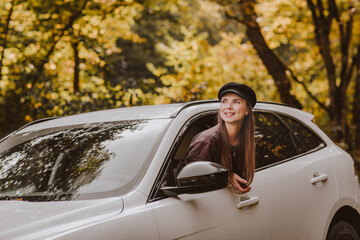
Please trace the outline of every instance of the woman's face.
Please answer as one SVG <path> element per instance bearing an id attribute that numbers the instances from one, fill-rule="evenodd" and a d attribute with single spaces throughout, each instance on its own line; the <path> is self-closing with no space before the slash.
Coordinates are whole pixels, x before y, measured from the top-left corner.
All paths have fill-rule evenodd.
<path id="1" fill-rule="evenodd" d="M 231 124 L 235 123 L 242 124 L 242 122 L 245 116 L 249 112 L 249 108 L 247 107 L 246 100 L 234 93 L 227 93 L 221 98 L 220 109 L 220 116 L 225 122 L 226 123 L 231 123 Z"/>

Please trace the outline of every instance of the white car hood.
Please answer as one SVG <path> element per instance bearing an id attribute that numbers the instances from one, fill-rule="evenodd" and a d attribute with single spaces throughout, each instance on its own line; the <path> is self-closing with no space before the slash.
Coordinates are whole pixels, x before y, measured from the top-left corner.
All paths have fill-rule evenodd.
<path id="1" fill-rule="evenodd" d="M 5 201 L 0 201 L 0 239 L 35 239 L 54 238 L 62 234 L 93 223 L 103 220 L 108 217 L 118 214 L 123 211 L 123 200 L 120 198 L 108 198 L 106 199 L 70 201 L 46 202 Z"/>

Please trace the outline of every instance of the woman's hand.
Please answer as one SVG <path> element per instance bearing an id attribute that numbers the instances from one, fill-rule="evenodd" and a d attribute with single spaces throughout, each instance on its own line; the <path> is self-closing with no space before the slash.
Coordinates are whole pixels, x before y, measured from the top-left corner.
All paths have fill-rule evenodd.
<path id="1" fill-rule="evenodd" d="M 240 194 L 242 194 L 250 191 L 251 187 L 249 186 L 247 181 L 244 179 L 243 179 L 238 175 L 234 173 L 233 173 L 231 174 L 230 174 L 228 179 L 229 181 L 232 185 L 234 189 L 235 193 Z"/>

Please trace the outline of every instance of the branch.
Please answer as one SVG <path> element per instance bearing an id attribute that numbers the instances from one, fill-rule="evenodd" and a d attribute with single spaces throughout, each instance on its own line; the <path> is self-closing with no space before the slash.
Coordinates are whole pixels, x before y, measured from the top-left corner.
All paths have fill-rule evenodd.
<path id="1" fill-rule="evenodd" d="M 330 90 L 333 94 L 336 90 L 336 68 L 331 52 L 331 48 L 330 46 L 331 42 L 329 37 L 330 31 L 331 21 L 329 21 L 330 18 L 326 19 L 323 13 L 324 9 L 321 0 L 317 0 L 318 6 L 315 6 L 312 0 L 307 0 L 308 6 L 311 10 L 314 23 L 315 27 L 315 34 L 316 42 L 319 48 L 322 57 L 324 61 L 327 73 L 327 76 L 329 83 Z M 318 8 L 320 16 L 317 16 L 316 11 L 317 7 Z M 331 1 L 333 0 L 328 0 Z"/>
<path id="2" fill-rule="evenodd" d="M 337 22 L 340 22 L 340 17 L 339 13 L 335 0 L 328 0 L 328 4 L 329 12 L 327 19 L 328 22 L 331 26 L 332 19 L 335 18 Z"/>
<path id="3" fill-rule="evenodd" d="M 322 1 L 323 0 L 317 0 L 317 4 L 319 11 L 319 16 L 320 14 L 319 18 L 324 19 L 325 19 L 324 12 L 324 7 Z"/>
<path id="4" fill-rule="evenodd" d="M 346 34 L 343 34 L 341 40 L 341 50 L 342 56 L 341 63 L 342 61 L 341 78 L 341 85 L 345 85 L 344 86 L 346 89 L 349 83 L 350 83 L 352 72 L 353 71 L 355 58 L 353 56 L 351 65 L 349 68 L 349 62 L 348 58 L 349 54 L 350 43 L 352 35 L 353 23 L 353 11 L 351 11 L 352 7 L 349 7 L 349 19 L 346 23 Z M 344 25 L 342 22 L 338 24 L 342 26 Z"/>
<path id="5" fill-rule="evenodd" d="M 54 50 L 56 45 L 59 41 L 66 31 L 70 29 L 75 21 L 81 14 L 86 5 L 89 0 L 84 0 L 84 1 L 81 7 L 75 14 L 71 16 L 69 21 L 65 26 L 60 32 L 59 34 L 53 36 L 52 39 L 52 44 L 46 55 L 44 57 L 36 67 L 35 69 L 38 69 L 38 71 L 30 76 L 31 82 L 33 87 L 40 77 L 40 76 L 43 72 L 44 68 L 44 65 L 48 62 L 50 57 Z"/>
<path id="6" fill-rule="evenodd" d="M 312 94 L 304 82 L 299 80 L 296 76 L 291 69 L 288 68 L 287 71 L 289 71 L 292 78 L 298 83 L 302 85 L 305 91 L 319 106 L 327 112 L 330 113 L 330 112 L 329 108 L 326 107 L 324 103 L 320 102 L 320 100 L 316 98 L 316 96 Z"/>
<path id="7" fill-rule="evenodd" d="M 229 18 L 230 19 L 234 20 L 238 22 L 246 25 L 247 26 L 244 20 L 244 19 L 241 18 L 237 16 L 230 15 L 228 11 L 225 11 L 225 17 Z"/>
<path id="8" fill-rule="evenodd" d="M 75 94 L 81 93 L 80 92 L 80 78 L 79 74 L 80 70 L 79 67 L 80 63 L 79 48 L 78 50 L 79 44 L 79 43 L 78 39 L 73 39 L 75 40 L 71 41 L 71 45 L 73 49 L 74 59 L 74 66 L 73 89 Z"/>
<path id="9" fill-rule="evenodd" d="M 320 48 L 321 45 L 321 39 L 320 26 L 319 28 L 320 22 L 318 15 L 317 17 L 316 7 L 313 1 L 311 0 L 307 0 L 307 3 L 310 10 L 312 14 L 312 18 L 314 23 L 315 29 L 315 38 L 317 43 Z"/>
<path id="10" fill-rule="evenodd" d="M 351 78 L 357 63 L 358 63 L 358 53 L 355 53 L 352 58 L 352 63 L 349 68 L 349 69 L 342 79 L 340 80 L 342 80 L 340 84 L 340 88 L 343 89 L 347 89 L 348 86 L 351 80 Z M 360 47 L 359 48 L 360 50 Z"/>

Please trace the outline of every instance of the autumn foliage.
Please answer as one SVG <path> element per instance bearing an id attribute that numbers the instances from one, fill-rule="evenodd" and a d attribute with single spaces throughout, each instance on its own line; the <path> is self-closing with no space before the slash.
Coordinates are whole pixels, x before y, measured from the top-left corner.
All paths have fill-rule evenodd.
<path id="1" fill-rule="evenodd" d="M 5 135 L 27 123 L 41 118 L 67 115 L 96 110 L 147 104 L 159 104 L 215 98 L 220 86 L 229 81 L 239 81 L 249 85 L 255 89 L 259 100 L 283 102 L 300 108 L 313 114 L 318 125 L 330 135 L 339 145 L 352 152 L 360 151 L 360 3 L 355 0 L 263 0 L 259 1 L 247 0 L 155 0 L 0 0 L 0 137 Z"/>

